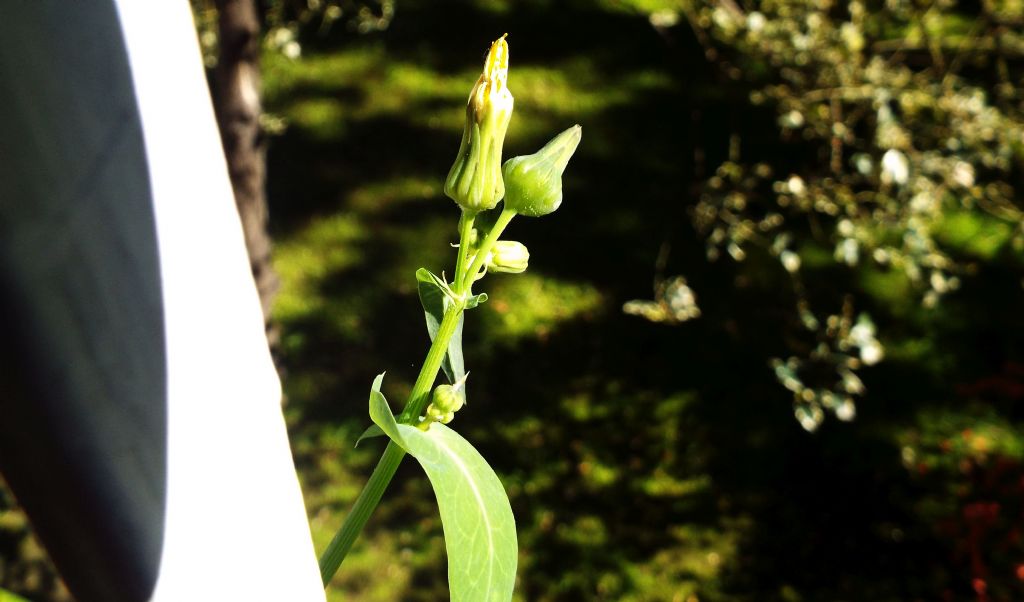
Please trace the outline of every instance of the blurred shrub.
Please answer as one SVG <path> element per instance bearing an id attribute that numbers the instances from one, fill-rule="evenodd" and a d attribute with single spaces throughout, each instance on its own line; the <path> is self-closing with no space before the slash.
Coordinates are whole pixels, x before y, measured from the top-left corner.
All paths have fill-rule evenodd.
<path id="1" fill-rule="evenodd" d="M 264 45 L 294 60 L 302 54 L 302 41 L 313 35 L 324 35 L 339 26 L 351 31 L 363 34 L 386 29 L 394 16 L 395 0 L 252 0 L 259 8 L 265 26 Z M 218 53 L 217 14 L 216 0 L 190 0 L 205 64 L 209 69 L 216 64 Z"/>
<path id="2" fill-rule="evenodd" d="M 18 506 L 4 480 L 0 476 L 0 602 L 5 601 L 8 589 L 35 600 L 46 600 L 52 602 L 70 602 L 71 596 L 61 581 L 51 561 L 32 532 L 32 528 L 23 510 Z"/>
<path id="3" fill-rule="evenodd" d="M 746 152 L 760 142 L 734 133 L 728 159 L 703 183 L 691 220 L 705 240 L 708 259 L 745 262 L 752 253 L 777 260 L 783 298 L 792 299 L 798 332 L 786 336 L 807 344 L 791 345 L 792 356 L 771 361 L 780 384 L 793 391 L 796 416 L 805 429 L 815 430 L 829 410 L 843 420 L 854 417 L 854 397 L 865 391 L 856 371 L 883 359 L 885 352 L 871 317 L 858 305 L 857 287 L 896 314 L 907 301 L 932 310 L 985 262 L 1010 261 L 1019 267 L 1024 252 L 1024 217 L 1018 191 L 1024 154 L 1024 88 L 1018 74 L 1024 66 L 1024 1 L 983 0 L 979 3 L 887 1 L 776 0 L 744 4 L 749 11 L 732 2 L 643 2 L 656 29 L 688 21 L 708 58 L 718 67 L 723 85 L 749 91 L 748 110 L 774 116 L 774 129 L 782 143 L 761 144 L 768 152 Z M 650 302 L 633 303 L 626 310 L 666 320 L 695 317 L 699 312 L 676 312 L 679 300 L 668 285 Z"/>

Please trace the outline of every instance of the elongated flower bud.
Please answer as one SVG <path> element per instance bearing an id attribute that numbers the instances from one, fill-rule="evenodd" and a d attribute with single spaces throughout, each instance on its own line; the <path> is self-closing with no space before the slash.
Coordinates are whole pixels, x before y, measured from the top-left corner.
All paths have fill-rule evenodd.
<path id="1" fill-rule="evenodd" d="M 492 44 L 485 61 L 484 69 L 469 96 L 466 113 L 466 123 L 458 155 L 447 177 L 444 190 L 446 195 L 450 197 L 466 211 L 474 213 L 494 208 L 504 195 L 504 188 L 501 171 L 501 158 L 503 143 L 512 112 L 514 100 L 507 87 L 508 59 L 508 47 L 503 36 Z"/>
<path id="2" fill-rule="evenodd" d="M 528 268 L 529 252 L 526 246 L 516 241 L 499 240 L 495 242 L 487 259 L 486 265 L 488 272 L 521 273 Z"/>
<path id="3" fill-rule="evenodd" d="M 535 154 L 514 157 L 504 163 L 503 172 L 506 190 L 505 207 L 523 215 L 537 217 L 551 213 L 560 206 L 562 199 L 562 176 L 569 160 L 574 153 L 581 139 L 581 127 L 577 124 L 559 134 Z"/>

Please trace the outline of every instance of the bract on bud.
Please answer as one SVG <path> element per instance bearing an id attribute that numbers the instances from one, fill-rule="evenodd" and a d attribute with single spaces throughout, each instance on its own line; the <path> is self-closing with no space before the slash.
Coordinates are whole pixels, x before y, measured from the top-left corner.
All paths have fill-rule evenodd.
<path id="1" fill-rule="evenodd" d="M 501 172 L 501 156 L 504 139 L 513 109 L 514 99 L 507 87 L 508 59 L 508 47 L 503 36 L 492 44 L 485 61 L 484 69 L 469 96 L 466 113 L 466 123 L 458 155 L 446 179 L 444 192 L 466 211 L 474 213 L 494 208 L 504 195 L 504 187 Z"/>
<path id="2" fill-rule="evenodd" d="M 581 139 L 581 126 L 575 125 L 556 136 L 539 151 L 531 155 L 515 157 L 505 162 L 503 169 L 505 188 L 505 208 L 513 210 L 522 215 L 537 217 L 551 213 L 558 208 L 562 200 L 562 176 L 569 160 L 575 151 Z"/>
<path id="3" fill-rule="evenodd" d="M 523 272 L 528 268 L 529 252 L 526 246 L 516 241 L 499 240 L 495 242 L 487 258 L 486 264 L 488 272 L 519 273 Z"/>

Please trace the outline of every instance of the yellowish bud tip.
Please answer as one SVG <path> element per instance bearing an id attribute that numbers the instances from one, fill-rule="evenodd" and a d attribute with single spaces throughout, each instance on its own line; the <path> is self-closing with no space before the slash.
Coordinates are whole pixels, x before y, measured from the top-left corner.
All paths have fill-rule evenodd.
<path id="1" fill-rule="evenodd" d="M 504 84 L 507 80 L 509 53 L 507 42 L 505 40 L 507 33 L 500 38 L 492 43 L 485 61 L 484 76 L 490 81 L 497 81 Z"/>
<path id="2" fill-rule="evenodd" d="M 473 118 L 478 122 L 483 121 L 487 103 L 504 102 L 511 103 L 511 97 L 507 89 L 507 82 L 509 62 L 509 52 L 508 45 L 505 40 L 507 33 L 492 43 L 485 60 L 484 69 L 472 91 L 470 100 Z"/>

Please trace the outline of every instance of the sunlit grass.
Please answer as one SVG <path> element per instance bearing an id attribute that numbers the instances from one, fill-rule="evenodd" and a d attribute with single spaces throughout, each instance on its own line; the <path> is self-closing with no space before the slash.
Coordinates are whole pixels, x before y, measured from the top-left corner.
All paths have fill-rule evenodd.
<path id="1" fill-rule="evenodd" d="M 312 54 L 296 59 L 289 59 L 275 53 L 266 56 L 268 84 L 265 88 L 267 106 L 274 112 L 284 117 L 288 123 L 302 128 L 317 138 L 331 138 L 345 133 L 345 124 L 381 117 L 397 117 L 414 124 L 450 132 L 459 131 L 463 117 L 459 111 L 438 108 L 457 107 L 465 103 L 466 95 L 477 75 L 469 71 L 451 76 L 439 74 L 423 65 L 401 62 L 388 57 L 379 47 L 365 46 L 343 52 Z"/>
<path id="2" fill-rule="evenodd" d="M 329 140 L 334 139 L 345 134 L 347 122 L 345 118 L 347 114 L 346 106 L 341 101 L 327 97 L 301 98 L 288 106 L 285 114 L 289 123 L 301 128 L 310 134 L 313 139 Z"/>
<path id="3" fill-rule="evenodd" d="M 265 103 L 269 106 L 275 106 L 294 101 L 300 90 L 306 95 L 331 96 L 347 89 L 359 88 L 369 74 L 379 71 L 386 60 L 384 47 L 362 47 L 358 52 L 341 52 L 314 54 L 291 59 L 276 51 L 265 52 L 263 58 L 263 90 Z"/>
<path id="4" fill-rule="evenodd" d="M 674 85 L 665 73 L 652 70 L 637 71 L 618 76 L 612 81 L 595 69 L 592 60 L 585 57 L 576 57 L 553 65 L 517 65 L 508 83 L 519 103 L 526 106 L 527 110 L 547 113 L 555 116 L 582 121 L 612 107 L 629 105 L 643 95 L 653 91 L 669 89 Z"/>
<path id="5" fill-rule="evenodd" d="M 347 124 L 379 117 L 394 117 L 427 129 L 458 135 L 462 130 L 466 96 L 479 74 L 479 68 L 474 65 L 454 74 L 441 74 L 425 65 L 389 59 L 378 46 L 365 46 L 328 54 L 313 54 L 292 60 L 275 53 L 267 56 L 267 106 L 290 124 L 302 128 L 316 139 L 328 139 L 343 135 Z M 573 123 L 582 123 L 613 107 L 626 106 L 652 92 L 671 89 L 674 84 L 666 73 L 654 70 L 631 71 L 611 79 L 596 69 L 591 58 L 578 56 L 550 64 L 516 64 L 510 75 L 509 85 L 516 99 L 517 115 L 509 128 L 509 144 L 513 146 L 528 141 L 542 141 Z M 588 144 L 601 145 L 601 141 L 588 139 Z M 590 152 L 598 152 L 598 146 L 593 146 Z"/>
<path id="6" fill-rule="evenodd" d="M 620 598 L 607 597 L 606 599 L 633 602 L 653 600 L 666 600 L 686 602 L 712 596 L 716 598 L 722 594 L 716 588 L 717 579 L 723 570 L 735 564 L 741 535 L 749 526 L 745 520 L 726 521 L 720 528 L 704 528 L 687 525 L 671 526 L 668 530 L 676 545 L 667 547 L 657 552 L 648 560 L 628 566 L 626 574 L 631 582 L 628 592 Z"/>
<path id="7" fill-rule="evenodd" d="M 440 275 L 442 271 L 450 279 L 454 265 L 455 249 L 452 245 L 457 244 L 457 223 L 456 212 L 452 211 L 451 215 L 432 216 L 412 224 L 388 229 L 381 234 L 390 246 L 397 251 L 390 265 L 381 267 L 389 274 L 389 281 L 395 283 L 399 290 L 410 295 L 410 311 L 420 311 L 415 291 L 415 271 L 421 267 L 426 267 Z M 446 198 L 439 198 L 436 202 L 454 207 L 454 203 Z"/>
<path id="8" fill-rule="evenodd" d="M 363 214 L 373 214 L 397 209 L 406 204 L 436 202 L 443 197 L 443 174 L 433 178 L 410 176 L 399 176 L 386 181 L 364 183 L 352 191 L 348 198 L 347 206 L 350 210 Z"/>
<path id="9" fill-rule="evenodd" d="M 598 290 L 588 284 L 567 282 L 534 273 L 528 272 L 514 277 L 500 277 L 488 283 L 490 301 L 483 307 L 481 330 L 488 339 L 498 344 L 512 342 L 525 337 L 545 338 L 562 322 L 584 316 L 597 310 L 602 306 L 602 297 Z"/>
<path id="10" fill-rule="evenodd" d="M 306 228 L 289 238 L 277 242 L 274 260 L 274 267 L 282 281 L 281 291 L 276 300 L 274 308 L 274 318 L 286 323 L 293 320 L 323 312 L 336 301 L 322 290 L 324 280 L 341 276 L 345 270 L 363 263 L 360 242 L 366 238 L 363 226 L 356 216 L 345 212 L 312 221 Z"/>

